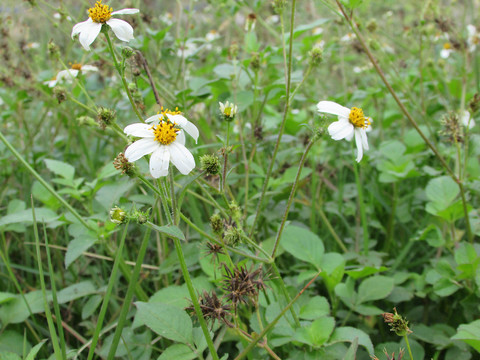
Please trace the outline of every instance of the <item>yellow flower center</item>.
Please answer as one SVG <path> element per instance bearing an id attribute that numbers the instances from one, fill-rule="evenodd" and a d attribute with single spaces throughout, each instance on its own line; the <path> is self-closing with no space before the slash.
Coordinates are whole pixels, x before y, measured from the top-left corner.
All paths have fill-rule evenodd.
<path id="1" fill-rule="evenodd" d="M 93 22 L 100 23 L 104 23 L 110 19 L 113 9 L 107 5 L 103 5 L 101 0 L 100 0 L 96 2 L 95 6 L 89 9 L 88 8 L 89 16 Z"/>
<path id="2" fill-rule="evenodd" d="M 365 117 L 362 109 L 360 108 L 352 107 L 352 108 L 349 115 L 349 119 L 350 123 L 356 127 L 362 128 L 366 128 L 371 124 L 368 118 Z"/>
<path id="3" fill-rule="evenodd" d="M 152 128 L 153 129 L 155 138 L 154 139 L 164 145 L 168 145 L 172 143 L 176 139 L 179 129 L 175 128 L 176 124 L 170 122 L 162 121 L 157 125 L 153 125 Z"/>
<path id="4" fill-rule="evenodd" d="M 75 63 L 71 65 L 71 69 L 80 70 L 81 70 L 82 66 L 80 63 Z"/>
<path id="5" fill-rule="evenodd" d="M 453 46 L 449 43 L 444 43 L 443 48 L 447 50 L 451 49 L 452 47 Z"/>
<path id="6" fill-rule="evenodd" d="M 165 115 L 167 114 L 172 115 L 176 115 L 181 114 L 181 111 L 178 110 L 178 107 L 175 108 L 175 111 L 172 111 L 168 109 L 164 109 L 163 105 L 161 108 L 161 111 L 158 113 L 161 115 L 161 119 L 167 119 L 169 118 Z"/>
<path id="7" fill-rule="evenodd" d="M 224 110 L 224 115 L 228 117 L 230 117 L 232 112 L 232 107 L 226 107 Z"/>

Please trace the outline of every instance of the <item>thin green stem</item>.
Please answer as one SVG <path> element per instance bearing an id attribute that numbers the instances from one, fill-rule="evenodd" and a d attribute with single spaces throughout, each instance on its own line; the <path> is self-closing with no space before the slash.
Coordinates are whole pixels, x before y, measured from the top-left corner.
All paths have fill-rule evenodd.
<path id="1" fill-rule="evenodd" d="M 0 139 L 5 145 L 13 154 L 27 169 L 56 199 L 61 202 L 74 217 L 78 219 L 81 224 L 85 226 L 88 230 L 97 231 L 91 225 L 87 223 L 79 213 L 58 194 L 34 169 L 28 163 L 22 156 L 10 143 L 4 136 L 0 131 Z"/>
<path id="2" fill-rule="evenodd" d="M 91 112 L 96 115 L 97 113 L 97 111 L 90 107 L 82 103 L 75 98 L 72 94 L 68 93 L 68 96 L 69 100 L 75 103 L 80 106 L 86 110 Z"/>
<path id="3" fill-rule="evenodd" d="M 252 340 L 249 344 L 234 360 L 239 360 L 245 357 L 263 337 L 269 332 L 282 317 L 292 306 L 309 286 L 311 285 L 320 274 L 320 272 L 318 272 L 313 279 L 309 281 L 301 291 L 297 294 L 277 316 L 274 320 L 265 327 L 261 333 Z"/>
<path id="4" fill-rule="evenodd" d="M 34 234 L 36 246 L 36 251 L 38 267 L 40 281 L 42 294 L 43 296 L 45 313 L 53 347 L 54 349 L 55 358 L 58 360 L 62 360 L 62 352 L 59 345 L 58 340 L 57 334 L 53 323 L 52 314 L 49 305 L 46 292 L 46 287 L 42 265 L 39 238 L 33 202 L 33 197 L 31 198 L 32 206 L 32 211 Z"/>
<path id="5" fill-rule="evenodd" d="M 360 179 L 358 167 L 358 163 L 356 161 L 354 164 L 354 171 L 357 190 L 358 195 L 359 209 L 361 218 L 363 238 L 363 253 L 365 256 L 368 255 L 369 249 L 369 240 L 368 227 L 365 207 L 363 193 L 363 188 Z"/>
<path id="6" fill-rule="evenodd" d="M 108 355 L 107 360 L 113 360 L 119 343 L 126 320 L 128 312 L 130 307 L 134 292 L 140 272 L 141 268 L 148 245 L 150 237 L 151 229 L 152 228 L 148 227 L 143 238 L 140 249 L 138 254 L 136 263 L 134 268 L 133 273 L 130 279 L 128 288 L 119 317 L 117 327 L 115 331 L 111 346 Z"/>
<path id="7" fill-rule="evenodd" d="M 277 251 L 281 236 L 287 220 L 290 208 L 293 202 L 297 187 L 305 161 L 306 161 L 307 155 L 316 140 L 315 136 L 308 144 L 301 158 L 297 173 L 294 181 L 292 185 L 291 191 L 287 203 L 282 220 L 275 239 L 275 243 L 272 251 L 271 258 L 274 259 Z"/>
<path id="8" fill-rule="evenodd" d="M 123 248 L 127 234 L 128 224 L 129 223 L 125 224 L 123 233 L 120 240 L 120 243 L 116 252 L 115 260 L 113 266 L 107 288 L 100 311 L 97 322 L 96 328 L 92 338 L 87 360 L 91 360 L 94 356 L 96 347 L 102 328 L 108 305 L 113 289 L 114 284 L 117 280 L 117 274 L 120 262 L 122 258 L 123 254 Z"/>
<path id="9" fill-rule="evenodd" d="M 318 213 L 327 227 L 327 228 L 333 237 L 334 239 L 340 247 L 345 253 L 349 251 L 338 235 L 333 227 L 325 214 L 325 212 L 320 208 L 319 204 L 317 208 Z"/>
<path id="10" fill-rule="evenodd" d="M 414 360 L 411 350 L 410 345 L 408 340 L 408 336 L 406 335 L 404 335 L 404 337 L 407 347 L 409 354 L 411 360 Z"/>
<path id="11" fill-rule="evenodd" d="M 224 160 L 222 176 L 221 183 L 222 184 L 221 189 L 222 192 L 225 193 L 226 186 L 227 166 L 228 162 L 229 144 L 230 126 L 230 122 L 227 122 L 226 142 L 224 152 Z"/>
<path id="12" fill-rule="evenodd" d="M 293 36 L 295 12 L 296 0 L 292 0 L 292 5 L 290 25 L 289 52 L 288 61 L 288 65 L 286 70 L 287 74 L 287 81 L 286 88 L 285 105 L 283 117 L 282 122 L 280 126 L 278 137 L 266 176 L 257 206 L 255 216 L 252 225 L 250 233 L 250 238 L 253 235 L 258 218 L 261 211 L 262 206 L 266 190 L 267 190 L 269 182 L 272 172 L 275 161 L 279 148 L 287 119 L 287 115 L 289 111 L 290 101 L 291 76 L 292 62 L 293 40 Z M 284 42 L 284 38 L 282 38 L 282 43 Z"/>
<path id="13" fill-rule="evenodd" d="M 386 77 L 365 41 L 362 34 L 361 34 L 352 17 L 348 15 L 339 0 L 335 0 L 341 12 L 356 36 L 378 74 L 399 107 L 410 123 L 435 155 L 452 179 L 458 184 L 460 191 L 463 205 L 464 215 L 466 226 L 467 237 L 471 243 L 473 240 L 473 234 L 471 230 L 464 188 L 462 182 L 448 165 L 435 146 L 424 134 L 417 123 L 414 119 L 398 96 L 395 91 L 386 78 Z"/>
<path id="14" fill-rule="evenodd" d="M 282 291 L 287 302 L 291 302 L 291 298 L 289 293 L 279 271 L 278 267 L 277 267 L 275 262 L 272 262 L 271 266 L 275 276 L 279 279 L 279 283 Z M 301 327 L 298 317 L 295 312 L 293 308 L 291 308 L 290 311 L 293 318 L 297 327 Z"/>
<path id="15" fill-rule="evenodd" d="M 138 118 L 142 123 L 144 122 L 143 118 L 139 112 L 137 107 L 128 88 L 128 85 L 126 81 L 124 71 L 118 62 L 115 53 L 113 46 L 113 45 L 107 31 L 105 31 L 104 34 L 107 40 L 109 50 L 111 54 L 116 68 L 121 78 L 123 86 L 126 92 L 132 107 L 135 113 Z"/>
<path id="16" fill-rule="evenodd" d="M 311 63 L 310 63 L 301 81 L 294 90 L 291 94 L 289 99 L 290 103 L 291 103 L 297 92 L 300 89 L 304 82 L 308 77 L 310 73 L 313 68 L 313 64 Z"/>

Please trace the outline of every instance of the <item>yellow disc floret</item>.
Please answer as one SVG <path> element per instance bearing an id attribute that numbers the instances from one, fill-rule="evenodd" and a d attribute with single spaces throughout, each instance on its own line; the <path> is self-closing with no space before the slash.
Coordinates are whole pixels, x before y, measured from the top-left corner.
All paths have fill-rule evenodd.
<path id="1" fill-rule="evenodd" d="M 101 0 L 100 0 L 96 2 L 95 6 L 89 9 L 88 8 L 89 16 L 93 22 L 100 23 L 104 23 L 110 19 L 113 9 L 107 5 L 103 5 Z"/>
<path id="2" fill-rule="evenodd" d="M 360 108 L 352 107 L 352 108 L 349 115 L 349 120 L 352 125 L 354 125 L 354 127 L 365 128 L 369 126 L 371 124 L 368 118 L 365 117 L 362 109 Z"/>
<path id="3" fill-rule="evenodd" d="M 164 121 L 162 121 L 157 125 L 152 126 L 155 138 L 153 139 L 164 145 L 168 145 L 175 141 L 177 134 L 179 130 L 175 127 L 175 123 Z"/>
<path id="4" fill-rule="evenodd" d="M 75 63 L 71 65 L 71 69 L 80 70 L 81 70 L 82 66 L 80 63 Z"/>
<path id="5" fill-rule="evenodd" d="M 162 116 L 159 117 L 162 119 L 168 119 L 167 114 L 172 115 L 177 115 L 181 114 L 181 111 L 178 110 L 178 107 L 175 108 L 175 111 L 170 110 L 168 109 L 164 109 L 163 105 L 161 108 L 161 111 L 158 113 Z"/>
<path id="6" fill-rule="evenodd" d="M 451 44 L 447 42 L 448 43 L 444 43 L 443 47 L 445 50 L 449 50 L 452 49 L 452 45 Z"/>

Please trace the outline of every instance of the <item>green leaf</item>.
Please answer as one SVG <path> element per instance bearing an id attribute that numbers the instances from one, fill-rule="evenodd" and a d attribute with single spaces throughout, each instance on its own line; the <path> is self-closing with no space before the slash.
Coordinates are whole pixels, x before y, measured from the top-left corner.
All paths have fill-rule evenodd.
<path id="1" fill-rule="evenodd" d="M 24 344 L 24 336 L 14 331 L 10 330 L 7 330 L 0 334 L 0 360 L 2 360 L 1 354 L 8 353 L 10 357 L 6 357 L 6 359 L 17 359 L 19 358 L 13 357 L 14 353 L 19 355 L 23 354 Z M 26 351 L 28 351 L 31 349 L 31 345 L 27 342 L 27 346 Z"/>
<path id="2" fill-rule="evenodd" d="M 25 359 L 26 360 L 35 360 L 37 354 L 41 348 L 45 343 L 48 339 L 44 339 L 38 344 L 33 347 L 30 351 Z"/>
<path id="3" fill-rule="evenodd" d="M 185 344 L 189 344 L 193 346 L 192 323 L 191 319 L 186 312 L 174 306 L 162 303 L 152 303 L 136 302 L 135 304 L 138 310 L 135 319 L 135 326 L 143 325 L 143 324 L 147 326 L 156 333 L 168 339 Z"/>
<path id="4" fill-rule="evenodd" d="M 343 359 L 344 360 L 355 360 L 358 347 L 358 338 L 355 338 L 348 350 Z"/>
<path id="5" fill-rule="evenodd" d="M 185 240 L 184 234 L 182 232 L 177 226 L 173 225 L 162 226 L 158 226 L 154 224 L 150 224 L 150 225 L 154 230 L 164 234 L 170 237 L 172 237 L 181 240 Z"/>
<path id="6" fill-rule="evenodd" d="M 75 168 L 71 165 L 57 160 L 48 159 L 44 159 L 45 163 L 48 169 L 54 173 L 55 174 L 61 176 L 66 179 L 71 180 L 73 180 L 75 172 Z"/>
<path id="7" fill-rule="evenodd" d="M 13 214 L 6 215 L 0 219 L 0 226 L 17 223 L 22 223 L 26 222 L 31 223 L 33 222 L 32 212 L 31 208 L 26 210 L 23 210 Z M 41 223 L 43 222 L 48 223 L 55 220 L 59 217 L 55 212 L 50 209 L 46 208 L 35 208 L 35 214 L 37 221 Z"/>
<path id="8" fill-rule="evenodd" d="M 392 291 L 394 286 L 394 280 L 395 279 L 379 275 L 365 279 L 360 285 L 358 289 L 358 304 L 363 303 L 369 301 L 377 300 L 386 298 Z"/>
<path id="9" fill-rule="evenodd" d="M 159 356 L 157 360 L 191 360 L 197 358 L 197 354 L 187 346 L 183 344 L 175 344 L 170 346 Z"/>
<path id="10" fill-rule="evenodd" d="M 443 176 L 430 180 L 428 184 L 425 191 L 427 197 L 430 201 L 426 206 L 426 211 L 436 216 L 440 211 L 447 209 L 453 202 L 459 193 L 459 188 L 457 184 L 448 176 Z"/>
<path id="11" fill-rule="evenodd" d="M 335 326 L 335 320 L 331 317 L 322 317 L 312 322 L 309 326 L 305 326 L 298 328 L 295 334 L 295 340 L 314 346 L 320 346 L 326 342 L 332 333 Z"/>
<path id="12" fill-rule="evenodd" d="M 314 320 L 327 315 L 330 313 L 330 306 L 327 299 L 321 296 L 313 296 L 307 304 L 301 307 L 299 317 L 303 319 Z"/>
<path id="13" fill-rule="evenodd" d="M 285 228 L 281 238 L 281 244 L 284 249 L 292 255 L 300 260 L 305 261 L 315 266 L 320 271 L 322 263 L 321 261 L 324 253 L 324 246 L 322 240 L 317 235 L 306 229 L 296 226 L 290 225 Z"/>
<path id="14" fill-rule="evenodd" d="M 98 289 L 93 284 L 91 281 L 82 281 L 84 282 L 77 283 L 69 286 L 57 292 L 57 299 L 59 304 L 66 303 L 79 298 L 92 294 L 96 293 Z"/>
<path id="15" fill-rule="evenodd" d="M 361 345 L 367 350 L 368 354 L 374 354 L 374 348 L 369 336 L 361 330 L 351 327 L 340 327 L 336 328 L 331 337 L 329 343 L 332 344 L 340 342 L 352 342 L 357 341 Z"/>
<path id="16" fill-rule="evenodd" d="M 75 239 L 69 242 L 65 256 L 65 267 L 67 268 L 90 247 L 95 244 L 97 238 L 87 236 Z"/>
<path id="17" fill-rule="evenodd" d="M 456 263 L 459 264 L 470 264 L 475 263 L 478 258 L 478 256 L 474 247 L 472 244 L 464 243 L 465 242 L 461 243 L 460 243 L 454 254 Z"/>
<path id="18" fill-rule="evenodd" d="M 388 268 L 383 266 L 378 267 L 364 266 L 366 267 L 358 268 L 360 269 L 346 271 L 346 274 L 350 277 L 354 279 L 357 279 L 369 276 L 376 273 L 382 272 L 388 270 Z"/>

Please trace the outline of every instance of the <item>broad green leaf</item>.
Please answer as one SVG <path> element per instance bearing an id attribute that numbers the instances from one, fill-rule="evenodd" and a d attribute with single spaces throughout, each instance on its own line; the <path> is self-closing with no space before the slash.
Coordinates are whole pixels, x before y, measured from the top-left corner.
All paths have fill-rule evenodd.
<path id="1" fill-rule="evenodd" d="M 300 318 L 310 320 L 314 320 L 327 315 L 330 313 L 330 306 L 327 299 L 321 296 L 313 296 L 307 304 L 301 307 L 299 315 Z"/>
<path id="2" fill-rule="evenodd" d="M 98 290 L 91 281 L 82 281 L 84 282 L 77 283 L 69 286 L 57 292 L 57 299 L 60 304 L 69 302 L 76 299 L 92 294 L 96 293 Z"/>
<path id="3" fill-rule="evenodd" d="M 475 262 L 478 258 L 478 256 L 475 249 L 473 245 L 468 243 L 460 243 L 454 254 L 456 263 L 459 264 L 470 264 Z"/>
<path id="4" fill-rule="evenodd" d="M 187 346 L 183 344 L 173 344 L 166 349 L 156 360 L 191 360 L 197 358 L 197 354 L 191 349 Z"/>
<path id="5" fill-rule="evenodd" d="M 331 317 L 322 317 L 312 322 L 309 326 L 305 326 L 298 328 L 295 334 L 295 340 L 314 346 L 320 346 L 326 342 L 332 333 L 335 326 L 335 320 Z"/>
<path id="6" fill-rule="evenodd" d="M 13 214 L 11 214 L 4 216 L 0 219 L 0 226 L 16 223 L 26 223 L 24 222 L 33 223 L 32 210 L 30 209 L 26 209 Z M 35 208 L 35 216 L 38 222 L 41 223 L 43 222 L 47 223 L 51 222 L 57 219 L 58 215 L 53 211 L 50 208 Z"/>
<path id="7" fill-rule="evenodd" d="M 285 228 L 281 238 L 281 244 L 284 249 L 292 255 L 300 260 L 305 261 L 315 266 L 320 271 L 322 263 L 321 261 L 324 253 L 324 246 L 322 240 L 317 235 L 306 229 L 296 226 L 290 225 Z"/>
<path id="8" fill-rule="evenodd" d="M 365 279 L 360 285 L 358 289 L 358 304 L 363 303 L 369 301 L 377 300 L 386 298 L 392 291 L 394 286 L 394 280 L 395 279 L 379 275 Z"/>
<path id="9" fill-rule="evenodd" d="M 361 345 L 366 349 L 368 354 L 374 354 L 374 348 L 369 336 L 363 331 L 352 327 L 337 327 L 331 337 L 329 343 L 332 344 L 339 342 L 349 342 L 353 343 L 357 339 L 359 345 Z"/>
<path id="10" fill-rule="evenodd" d="M 174 306 L 162 303 L 152 303 L 136 302 L 135 304 L 138 310 L 135 319 L 135 324 L 136 326 L 144 324 L 156 333 L 168 339 L 181 343 L 193 345 L 192 324 L 191 319 L 184 310 L 182 310 Z"/>
<path id="11" fill-rule="evenodd" d="M 430 201 L 427 205 L 426 209 L 430 213 L 435 215 L 439 212 L 445 209 L 450 206 L 455 199 L 459 193 L 459 188 L 457 184 L 448 176 L 443 176 L 430 180 L 426 188 L 425 192 L 427 197 Z"/>
<path id="12" fill-rule="evenodd" d="M 178 307 L 178 308 L 183 309 L 191 304 L 188 299 L 189 295 L 188 289 L 185 286 L 171 285 L 158 291 L 153 295 L 150 298 L 148 302 L 151 303 L 156 303 L 156 302 L 160 303 L 167 304 Z"/>
<path id="13" fill-rule="evenodd" d="M 88 318 L 95 312 L 98 307 L 102 302 L 103 298 L 101 295 L 92 295 L 88 300 L 83 307 L 82 310 L 81 317 L 82 315 L 82 320 L 84 320 Z"/>
<path id="14" fill-rule="evenodd" d="M 24 339 L 23 330 L 21 330 L 21 334 L 15 331 L 11 330 L 7 330 L 0 334 L 0 360 L 2 360 L 1 356 L 5 353 L 15 354 L 22 355 L 24 347 Z M 26 346 L 26 352 L 30 351 L 31 346 L 27 341 Z M 11 359 L 16 359 L 18 358 L 12 357 Z M 5 358 L 10 359 L 9 357 Z"/>
<path id="15" fill-rule="evenodd" d="M 57 160 L 48 159 L 44 159 L 45 163 L 48 169 L 54 173 L 56 175 L 62 176 L 64 178 L 69 180 L 73 180 L 75 172 L 75 168 L 71 165 Z"/>
<path id="16" fill-rule="evenodd" d="M 388 270 L 388 268 L 383 266 L 377 267 L 366 266 L 358 269 L 346 271 L 346 274 L 350 277 L 354 279 L 357 279 L 369 276 L 376 273 L 382 272 Z"/>
<path id="17" fill-rule="evenodd" d="M 343 359 L 344 360 L 356 360 L 356 355 L 358 347 L 358 338 L 355 338 L 348 350 Z"/>
<path id="18" fill-rule="evenodd" d="M 65 267 L 67 268 L 89 248 L 96 243 L 96 238 L 87 235 L 82 237 L 76 238 L 69 242 L 65 256 Z"/>
<path id="19" fill-rule="evenodd" d="M 157 231 L 171 237 L 181 240 L 185 240 L 184 234 L 182 232 L 178 227 L 174 225 L 160 226 L 154 224 L 150 224 L 153 230 Z"/>

